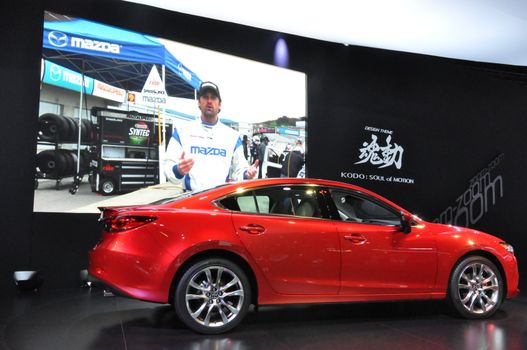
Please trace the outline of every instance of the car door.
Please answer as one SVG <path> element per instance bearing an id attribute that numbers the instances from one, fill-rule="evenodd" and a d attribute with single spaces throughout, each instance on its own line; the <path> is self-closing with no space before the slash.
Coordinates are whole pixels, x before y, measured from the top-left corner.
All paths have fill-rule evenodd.
<path id="1" fill-rule="evenodd" d="M 311 186 L 273 186 L 235 195 L 227 199 L 235 209 L 232 214 L 233 224 L 241 240 L 258 265 L 272 287 L 277 293 L 288 294 L 327 294 L 338 294 L 340 279 L 340 246 L 339 237 L 324 205 L 323 189 Z"/>
<path id="2" fill-rule="evenodd" d="M 429 292 L 435 282 L 437 259 L 437 251 L 434 237 L 426 233 L 422 227 L 412 227 L 411 232 L 407 234 L 400 231 L 400 215 L 395 209 L 375 198 L 367 196 L 351 191 L 333 190 L 329 192 L 338 216 L 335 224 L 340 237 L 342 253 L 342 285 L 340 293 L 348 295 L 365 294 L 405 294 Z"/>

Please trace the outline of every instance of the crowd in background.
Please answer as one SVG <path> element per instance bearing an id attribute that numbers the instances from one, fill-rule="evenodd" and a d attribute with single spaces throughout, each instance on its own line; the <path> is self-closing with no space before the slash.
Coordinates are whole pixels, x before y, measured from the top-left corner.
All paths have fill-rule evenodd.
<path id="1" fill-rule="evenodd" d="M 270 139 L 266 136 L 256 136 L 251 139 L 245 135 L 243 135 L 242 143 L 243 145 L 244 154 L 249 163 L 252 164 L 257 160 L 259 160 L 260 170 L 259 168 L 258 178 L 269 177 L 304 177 L 305 167 L 305 153 L 302 141 L 303 140 L 297 139 L 294 144 L 288 143 L 278 157 L 278 159 L 271 160 L 280 164 L 281 168 L 279 174 L 273 175 L 270 173 L 262 173 L 262 166 L 264 162 L 266 148 L 269 146 Z"/>

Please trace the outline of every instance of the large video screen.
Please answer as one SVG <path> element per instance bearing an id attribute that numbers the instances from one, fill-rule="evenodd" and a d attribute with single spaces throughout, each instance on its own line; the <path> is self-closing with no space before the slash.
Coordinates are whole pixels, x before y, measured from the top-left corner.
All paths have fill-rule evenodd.
<path id="1" fill-rule="evenodd" d="M 222 100 L 218 121 L 237 132 L 249 166 L 260 156 L 258 177 L 305 176 L 306 171 L 304 163 L 306 148 L 307 90 L 305 73 L 226 54 L 179 42 L 151 36 L 84 19 L 46 12 L 45 16 L 42 47 L 41 82 L 35 176 L 34 212 L 97 213 L 100 206 L 146 204 L 183 191 L 181 184 L 168 182 L 162 169 L 173 130 L 182 133 L 201 122 L 198 93 L 201 83 L 212 82 L 219 88 Z M 290 159 L 293 154 L 302 156 L 293 168 Z"/>

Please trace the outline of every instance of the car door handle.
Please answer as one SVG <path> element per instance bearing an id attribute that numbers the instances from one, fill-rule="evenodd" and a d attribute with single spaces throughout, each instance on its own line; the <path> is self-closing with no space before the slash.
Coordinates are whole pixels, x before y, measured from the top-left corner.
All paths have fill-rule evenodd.
<path id="1" fill-rule="evenodd" d="M 366 243 L 367 241 L 367 239 L 363 236 L 360 234 L 347 234 L 349 235 L 344 235 L 344 239 L 348 240 L 349 241 L 354 244 L 360 245 Z"/>
<path id="2" fill-rule="evenodd" d="M 263 226 L 256 224 L 250 224 L 243 226 L 239 227 L 239 229 L 248 233 L 253 234 L 261 234 L 265 232 L 266 230 Z"/>

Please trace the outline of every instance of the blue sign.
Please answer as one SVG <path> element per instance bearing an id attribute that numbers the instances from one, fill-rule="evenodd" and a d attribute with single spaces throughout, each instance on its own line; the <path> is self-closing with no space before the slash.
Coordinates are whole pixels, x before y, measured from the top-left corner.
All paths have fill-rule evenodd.
<path id="1" fill-rule="evenodd" d="M 300 132 L 299 130 L 291 129 L 281 127 L 277 129 L 278 133 L 281 134 L 296 136 L 300 136 Z"/>
<path id="2" fill-rule="evenodd" d="M 79 73 L 51 62 L 44 59 L 44 72 L 42 81 L 45 83 L 80 92 L 81 91 L 83 76 Z M 92 94 L 94 87 L 94 79 L 84 76 L 85 94 Z"/>
<path id="3" fill-rule="evenodd" d="M 140 33 L 134 32 L 81 19 L 76 19 L 69 21 L 44 21 L 43 47 L 49 49 L 56 50 L 62 53 L 67 52 L 97 57 L 105 57 L 125 61 L 164 64 L 169 70 L 173 72 L 195 89 L 199 88 L 201 81 L 196 75 L 185 66 L 155 38 Z"/>

